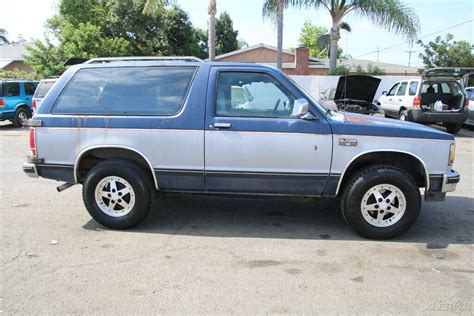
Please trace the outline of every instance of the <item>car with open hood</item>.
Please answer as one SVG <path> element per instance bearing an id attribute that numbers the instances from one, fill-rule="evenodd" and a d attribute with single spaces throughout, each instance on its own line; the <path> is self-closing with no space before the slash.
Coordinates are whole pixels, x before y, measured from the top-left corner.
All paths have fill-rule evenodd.
<path id="1" fill-rule="evenodd" d="M 339 78 L 336 88 L 330 88 L 324 91 L 320 96 L 319 103 L 324 107 L 331 110 L 342 111 L 371 115 L 381 113 L 380 107 L 373 103 L 376 92 L 381 81 L 381 79 L 365 75 L 346 75 Z"/>
<path id="2" fill-rule="evenodd" d="M 71 66 L 50 89 L 30 122 L 30 155 L 23 168 L 26 175 L 62 181 L 57 190 L 62 191 L 75 184 L 81 184 L 85 208 L 96 221 L 108 227 L 122 229 L 138 225 L 151 209 L 151 202 L 156 193 L 263 195 L 294 197 L 339 197 L 344 218 L 352 229 L 364 237 L 382 239 L 396 237 L 412 226 L 419 214 L 421 205 L 420 188 L 424 189 L 425 201 L 443 201 L 447 192 L 454 191 L 461 176 L 453 169 L 455 142 L 453 135 L 422 125 L 353 113 L 330 111 L 324 108 L 281 71 L 260 64 L 202 62 L 190 60 L 163 60 L 159 58 L 122 58 Z M 361 99 L 359 94 L 349 94 L 353 100 Z"/>
<path id="3" fill-rule="evenodd" d="M 467 76 L 474 72 L 474 68 L 432 68 L 424 71 L 421 79 L 419 78 L 407 79 L 397 82 L 388 92 L 384 92 L 378 101 L 386 116 L 426 124 L 440 123 L 444 125 L 449 133 L 456 134 L 461 128 L 463 123 L 468 118 L 469 108 L 469 99 L 463 87 L 463 82 Z"/>

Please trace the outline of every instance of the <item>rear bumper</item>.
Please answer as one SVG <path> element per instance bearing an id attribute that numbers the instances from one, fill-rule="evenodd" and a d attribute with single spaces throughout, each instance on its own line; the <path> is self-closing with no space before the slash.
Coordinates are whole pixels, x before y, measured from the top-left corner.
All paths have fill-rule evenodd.
<path id="1" fill-rule="evenodd" d="M 24 173 L 30 177 L 36 178 L 40 177 L 71 183 L 75 183 L 74 170 L 73 165 L 52 164 L 48 164 L 44 163 L 44 159 L 38 158 L 34 158 L 28 157 L 28 161 L 23 164 L 22 168 Z"/>
<path id="2" fill-rule="evenodd" d="M 440 112 L 424 111 L 419 108 L 409 110 L 408 114 L 409 120 L 416 122 L 425 123 L 435 123 L 439 122 L 448 123 L 461 123 L 465 121 L 468 117 L 468 111 L 464 110 L 459 112 Z"/>
<path id="3" fill-rule="evenodd" d="M 425 200 L 429 202 L 430 201 L 443 201 L 447 192 L 451 192 L 455 190 L 457 185 L 460 180 L 460 174 L 454 170 L 450 170 L 450 171 L 440 175 L 430 175 L 430 181 L 429 190 L 425 192 Z"/>
<path id="4" fill-rule="evenodd" d="M 37 178 L 39 177 L 38 171 L 36 167 L 36 164 L 25 162 L 22 167 L 24 173 L 30 177 Z"/>

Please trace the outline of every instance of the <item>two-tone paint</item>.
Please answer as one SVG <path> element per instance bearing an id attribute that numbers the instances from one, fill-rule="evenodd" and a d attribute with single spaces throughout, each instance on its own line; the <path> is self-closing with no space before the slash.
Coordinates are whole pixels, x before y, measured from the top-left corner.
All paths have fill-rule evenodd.
<path id="1" fill-rule="evenodd" d="M 376 152 L 403 153 L 418 160 L 424 168 L 425 186 L 428 190 L 433 177 L 442 177 L 451 171 L 448 161 L 449 149 L 454 140 L 452 135 L 421 125 L 352 114 L 331 113 L 322 108 L 290 79 L 276 69 L 260 65 L 229 63 L 185 62 L 143 62 L 132 63 L 86 64 L 70 67 L 48 93 L 33 119 L 42 123 L 35 129 L 38 158 L 36 167 L 40 176 L 75 183 L 79 182 L 78 167 L 83 157 L 92 150 L 103 148 L 118 148 L 131 151 L 143 158 L 152 175 L 157 190 L 215 193 L 273 194 L 314 196 L 338 194 L 346 172 L 353 162 L 364 155 Z M 54 103 L 70 79 L 82 68 L 151 66 L 156 67 L 163 66 L 172 67 L 177 65 L 197 68 L 182 109 L 174 116 L 114 116 L 92 115 L 53 115 Z M 261 72 L 271 75 L 298 98 L 307 98 L 314 119 L 238 117 L 219 117 L 215 115 L 216 83 L 218 74 L 225 71 L 240 71 Z"/>

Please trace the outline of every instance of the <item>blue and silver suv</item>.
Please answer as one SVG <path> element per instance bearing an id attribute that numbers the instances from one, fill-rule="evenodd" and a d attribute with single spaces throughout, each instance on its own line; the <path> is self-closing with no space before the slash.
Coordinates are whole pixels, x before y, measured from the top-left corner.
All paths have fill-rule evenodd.
<path id="1" fill-rule="evenodd" d="M 95 60 L 69 68 L 47 94 L 31 123 L 30 144 L 31 156 L 22 169 L 29 175 L 64 181 L 58 191 L 78 183 L 83 185 L 83 197 L 86 208 L 94 219 L 106 226 L 114 228 L 127 228 L 140 223 L 149 212 L 154 191 L 211 194 L 243 194 L 297 196 L 330 196 L 340 198 L 342 212 L 347 223 L 358 233 L 369 238 L 391 238 L 403 233 L 415 222 L 421 207 L 420 188 L 424 188 L 426 201 L 442 201 L 448 191 L 454 191 L 461 177 L 452 168 L 455 150 L 454 137 L 444 132 L 417 124 L 324 109 L 282 72 L 270 67 L 254 64 L 186 61 L 141 60 L 123 58 L 117 59 Z"/>
<path id="2" fill-rule="evenodd" d="M 12 121 L 13 125 L 18 127 L 23 125 L 23 124 L 32 114 L 32 99 L 38 83 L 34 81 L 16 80 L 0 80 L 0 121 L 8 120 Z"/>

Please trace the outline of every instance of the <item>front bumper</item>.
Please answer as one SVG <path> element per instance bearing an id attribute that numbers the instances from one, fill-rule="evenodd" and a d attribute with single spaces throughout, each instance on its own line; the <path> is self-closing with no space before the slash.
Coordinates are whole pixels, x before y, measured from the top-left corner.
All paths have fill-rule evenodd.
<path id="1" fill-rule="evenodd" d="M 451 170 L 441 175 L 434 175 L 430 176 L 430 181 L 429 190 L 425 192 L 425 200 L 429 202 L 432 201 L 443 201 L 447 192 L 451 192 L 455 190 L 457 185 L 460 180 L 460 175 L 456 170 Z"/>
<path id="2" fill-rule="evenodd" d="M 440 122 L 447 123 L 461 123 L 465 121 L 468 117 L 468 111 L 464 110 L 457 112 L 446 112 L 424 111 L 420 108 L 416 108 L 408 111 L 408 120 L 421 123 L 436 123 Z"/>

